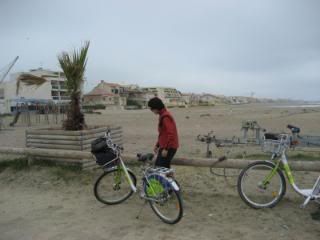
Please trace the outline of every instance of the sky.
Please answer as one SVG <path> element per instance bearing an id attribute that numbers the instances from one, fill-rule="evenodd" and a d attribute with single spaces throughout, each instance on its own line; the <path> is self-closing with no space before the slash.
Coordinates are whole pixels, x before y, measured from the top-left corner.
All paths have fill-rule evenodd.
<path id="1" fill-rule="evenodd" d="M 228 96 L 252 96 L 263 98 L 287 98 L 320 101 L 320 0 L 163 0 L 159 1 L 149 0 L 54 0 L 0 0 L 0 70 L 13 60 L 16 55 L 20 57 L 10 72 L 23 71 L 40 67 L 47 69 L 60 70 L 57 57 L 63 51 L 70 52 L 83 46 L 85 41 L 90 41 L 86 75 L 85 92 L 89 91 L 101 80 L 122 84 L 137 84 L 143 87 L 152 86 L 162 86 L 173 87 L 183 92 L 222 94 Z"/>

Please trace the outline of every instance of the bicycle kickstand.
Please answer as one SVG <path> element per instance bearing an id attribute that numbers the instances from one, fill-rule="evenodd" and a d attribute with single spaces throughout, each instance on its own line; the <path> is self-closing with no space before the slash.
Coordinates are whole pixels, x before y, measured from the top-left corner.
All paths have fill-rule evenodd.
<path id="1" fill-rule="evenodd" d="M 137 215 L 136 218 L 137 219 L 139 219 L 142 212 L 142 211 L 146 205 L 147 203 L 147 201 L 145 200 Z"/>
<path id="2" fill-rule="evenodd" d="M 306 206 L 310 201 L 312 197 L 310 196 L 308 196 L 305 200 L 303 204 L 300 205 L 300 209 L 301 207 L 302 209 L 306 207 Z"/>

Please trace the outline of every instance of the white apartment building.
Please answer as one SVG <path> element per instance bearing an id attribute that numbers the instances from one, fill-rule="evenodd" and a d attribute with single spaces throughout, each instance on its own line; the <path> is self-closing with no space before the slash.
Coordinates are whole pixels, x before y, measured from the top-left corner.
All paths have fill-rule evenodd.
<path id="1" fill-rule="evenodd" d="M 174 88 L 158 87 L 147 87 L 149 88 L 144 88 L 142 89 L 148 92 L 151 92 L 162 100 L 166 106 L 177 106 L 184 105 L 184 101 L 182 97 L 181 93 Z"/>
<path id="2" fill-rule="evenodd" d="M 37 69 L 33 69 L 28 72 L 20 72 L 14 73 L 10 75 L 10 80 L 1 84 L 0 85 L 0 113 L 10 113 L 12 108 L 21 102 L 25 103 L 30 104 L 30 102 L 49 102 L 60 103 L 67 102 L 70 100 L 65 84 L 66 79 L 64 73 L 59 71 L 53 71 L 39 68 Z M 18 93 L 17 95 L 17 80 L 22 74 L 27 75 L 31 75 L 43 78 L 45 82 L 38 86 L 34 85 L 27 85 L 21 81 Z"/>

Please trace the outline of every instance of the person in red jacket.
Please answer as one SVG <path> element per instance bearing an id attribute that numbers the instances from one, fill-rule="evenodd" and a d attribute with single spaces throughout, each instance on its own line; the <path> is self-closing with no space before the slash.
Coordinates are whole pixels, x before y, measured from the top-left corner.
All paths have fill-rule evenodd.
<path id="1" fill-rule="evenodd" d="M 176 153 L 179 146 L 178 134 L 176 124 L 174 119 L 170 112 L 166 109 L 161 99 L 154 97 L 148 101 L 148 106 L 153 113 L 159 115 L 158 131 L 159 133 L 158 140 L 154 148 L 154 152 L 158 154 L 155 164 L 156 166 L 170 168 L 171 161 Z"/>

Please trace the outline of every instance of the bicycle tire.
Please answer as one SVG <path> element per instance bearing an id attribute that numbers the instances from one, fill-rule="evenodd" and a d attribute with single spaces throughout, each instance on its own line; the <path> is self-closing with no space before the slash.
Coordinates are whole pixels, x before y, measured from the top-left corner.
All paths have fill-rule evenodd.
<path id="1" fill-rule="evenodd" d="M 109 191 L 119 191 L 121 188 L 120 184 L 123 182 L 118 183 L 114 183 L 115 179 L 115 176 L 113 176 L 113 181 L 107 180 L 106 181 L 107 177 L 112 177 L 111 175 L 114 174 L 119 174 L 119 172 L 118 168 L 115 168 L 110 170 L 103 173 L 96 181 L 94 185 L 94 194 L 97 200 L 105 204 L 111 205 L 118 204 L 124 201 L 130 197 L 133 193 L 133 191 L 130 186 L 126 178 L 125 182 L 127 186 L 124 186 L 129 190 L 125 191 L 124 195 L 117 199 L 107 199 L 107 197 L 105 197 L 104 193 L 106 193 Z M 136 178 L 134 174 L 131 170 L 127 169 L 130 176 L 135 186 L 136 186 Z M 104 184 L 105 182 L 108 188 L 110 184 L 111 188 L 106 190 L 100 185 Z"/>
<path id="2" fill-rule="evenodd" d="M 276 167 L 272 162 L 262 161 L 258 161 L 250 164 L 245 168 L 241 172 L 238 178 L 237 186 L 238 192 L 242 200 L 249 206 L 255 209 L 266 208 L 271 208 L 277 205 L 282 199 L 286 192 L 286 183 L 285 178 L 281 170 L 277 169 L 277 171 L 268 184 L 269 185 L 262 185 L 262 183 L 267 174 L 270 174 L 271 170 Z M 250 178 L 254 180 L 248 184 L 248 191 L 244 189 L 245 181 L 248 181 L 249 172 L 255 169 L 256 167 L 258 171 L 253 172 L 257 178 L 252 177 Z M 269 200 L 262 202 L 262 200 L 269 198 L 268 194 L 267 189 L 271 190 L 270 196 L 272 196 L 271 200 Z M 275 191 L 270 187 L 271 181 L 274 186 L 275 184 Z M 278 181 L 274 180 L 277 175 Z M 263 168 L 265 168 L 265 172 L 262 172 Z M 253 194 L 249 193 L 252 189 Z M 277 182 L 279 185 L 279 187 L 276 186 Z M 260 202 L 256 201 L 259 200 Z"/>
<path id="3" fill-rule="evenodd" d="M 162 177 L 162 181 L 167 181 L 161 183 L 166 185 L 165 190 L 162 194 L 167 195 L 164 198 L 163 202 L 158 202 L 154 200 L 150 200 L 148 201 L 150 205 L 150 206 L 156 215 L 164 222 L 168 224 L 175 224 L 179 222 L 183 216 L 183 206 L 181 194 L 180 189 L 179 191 L 175 190 L 171 183 Z M 177 211 L 177 212 L 174 217 L 170 217 L 159 208 L 170 201 L 171 205 L 174 198 L 175 200 L 176 198 L 176 202 L 173 202 L 174 206 L 174 207 Z M 178 186 L 180 186 L 178 182 L 174 180 L 177 185 Z M 173 213 L 171 210 L 168 212 Z M 146 194 L 148 194 L 146 190 L 145 189 Z"/>

